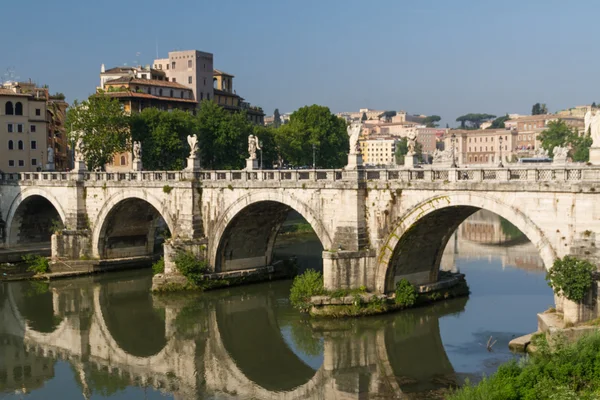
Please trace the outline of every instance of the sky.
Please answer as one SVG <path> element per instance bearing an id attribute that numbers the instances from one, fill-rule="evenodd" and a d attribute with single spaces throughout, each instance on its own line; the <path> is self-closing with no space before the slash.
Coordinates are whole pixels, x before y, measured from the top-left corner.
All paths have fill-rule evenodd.
<path id="1" fill-rule="evenodd" d="M 457 125 L 455 118 L 466 113 L 517 113 L 528 114 L 535 102 L 547 103 L 550 112 L 600 101 L 598 89 L 600 54 L 595 38 L 600 19 L 600 0 L 582 0 L 568 2 L 561 0 L 370 0 L 212 0 L 130 1 L 106 2 L 74 0 L 22 0 L 3 3 L 0 48 L 0 79 L 10 70 L 20 79 L 49 85 L 51 92 L 63 92 L 69 101 L 82 100 L 95 91 L 102 62 L 108 68 L 119 65 L 151 64 L 156 55 L 166 58 L 168 51 L 195 49 L 214 53 L 214 67 L 235 75 L 234 90 L 270 116 L 277 107 L 282 114 L 313 103 L 328 106 L 332 112 L 353 111 L 363 108 L 406 111 L 411 114 L 441 115 L 443 124 Z"/>

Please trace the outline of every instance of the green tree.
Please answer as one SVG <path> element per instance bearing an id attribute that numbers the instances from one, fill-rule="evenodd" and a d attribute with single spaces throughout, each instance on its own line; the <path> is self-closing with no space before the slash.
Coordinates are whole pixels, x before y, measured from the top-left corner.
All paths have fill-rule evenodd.
<path id="1" fill-rule="evenodd" d="M 491 126 L 487 128 L 489 129 L 504 129 L 505 127 L 505 122 L 511 118 L 509 117 L 507 113 L 505 116 L 502 116 L 497 118 L 493 120 Z"/>
<path id="2" fill-rule="evenodd" d="M 83 156 L 86 162 L 88 169 L 93 170 L 98 169 L 103 170 L 106 165 L 116 153 L 123 152 L 130 149 L 130 135 L 128 117 L 125 113 L 122 104 L 117 100 L 102 94 L 94 94 L 81 103 L 75 102 L 67 111 L 67 126 L 69 140 L 73 143 L 81 139 Z"/>
<path id="3" fill-rule="evenodd" d="M 428 116 L 423 119 L 423 123 L 428 127 L 434 128 L 439 126 L 440 125 L 436 123 L 441 120 L 441 117 L 437 115 L 430 115 L 432 116 Z"/>
<path id="4" fill-rule="evenodd" d="M 480 125 L 484 122 L 496 118 L 496 116 L 491 114 L 479 113 L 471 113 L 464 115 L 460 116 L 455 120 L 461 123 L 461 129 L 479 129 Z"/>
<path id="5" fill-rule="evenodd" d="M 572 145 L 571 154 L 572 160 L 576 162 L 585 162 L 589 161 L 589 150 L 592 145 L 593 141 L 589 133 L 585 133 L 584 135 L 580 136 L 576 133 L 574 133 L 571 138 L 571 147 Z"/>
<path id="6" fill-rule="evenodd" d="M 247 138 L 253 131 L 253 125 L 248 121 L 245 113 L 230 113 L 212 101 L 203 101 L 196 115 L 197 127 L 200 133 L 199 138 L 199 150 L 203 167 L 213 169 L 241 169 L 244 165 L 244 160 L 248 157 L 247 150 Z"/>
<path id="7" fill-rule="evenodd" d="M 535 103 L 532 107 L 532 115 L 539 115 L 546 114 L 549 112 L 545 103 L 539 104 L 541 103 Z"/>
<path id="8" fill-rule="evenodd" d="M 263 167 L 268 169 L 275 165 L 281 165 L 281 160 L 278 147 L 275 141 L 275 132 L 277 130 L 273 127 L 256 125 L 253 127 L 254 135 L 258 137 L 261 149 L 262 149 L 262 159 Z"/>
<path id="9" fill-rule="evenodd" d="M 179 170 L 185 167 L 186 158 L 189 154 L 189 149 L 187 143 L 187 135 L 198 134 L 198 123 L 193 115 L 182 110 L 162 111 L 155 108 L 146 108 L 141 113 L 132 115 L 130 121 L 132 140 L 142 142 L 142 161 L 146 170 Z"/>
<path id="10" fill-rule="evenodd" d="M 274 120 L 273 124 L 275 128 L 277 128 L 282 125 L 281 121 L 281 117 L 278 108 L 276 108 L 274 112 Z"/>
<path id="11" fill-rule="evenodd" d="M 332 114 L 328 107 L 316 105 L 302 107 L 292 113 L 288 124 L 283 125 L 275 131 L 275 142 L 281 156 L 287 162 L 297 166 L 312 165 L 313 159 L 313 144 L 317 150 L 317 166 L 325 168 L 340 168 L 346 164 L 349 145 L 346 124 L 344 120 Z"/>
<path id="12" fill-rule="evenodd" d="M 570 129 L 563 120 L 557 120 L 548 122 L 547 128 L 539 135 L 539 139 L 543 148 L 551 154 L 555 146 L 570 147 L 570 151 L 569 153 L 573 160 L 579 162 L 584 162 L 589 160 L 589 149 L 591 146 L 593 141 L 590 135 L 586 132 L 584 135 L 580 136 L 576 128 Z"/>
<path id="13" fill-rule="evenodd" d="M 593 102 L 591 106 L 592 108 L 596 108 L 597 106 L 595 102 Z"/>
<path id="14" fill-rule="evenodd" d="M 408 152 L 408 140 L 405 136 L 397 142 L 396 147 L 395 156 L 396 164 L 400 165 L 404 165 L 405 156 Z M 415 151 L 418 161 L 422 161 L 422 144 L 418 140 L 415 144 Z"/>

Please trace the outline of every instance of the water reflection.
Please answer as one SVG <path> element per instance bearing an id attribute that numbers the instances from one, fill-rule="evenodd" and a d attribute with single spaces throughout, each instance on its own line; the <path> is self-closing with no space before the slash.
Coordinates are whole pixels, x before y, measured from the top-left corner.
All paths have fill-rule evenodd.
<path id="1" fill-rule="evenodd" d="M 535 314 L 550 303 L 553 296 L 543 280 L 543 269 L 535 269 L 537 252 L 509 235 L 492 236 L 482 243 L 482 228 L 458 230 L 456 241 L 449 244 L 444 261 L 447 267 L 465 272 L 472 291 L 470 298 L 457 299 L 405 312 L 370 318 L 341 320 L 312 320 L 303 317 L 288 305 L 289 280 L 205 293 L 158 297 L 150 294 L 151 276 L 144 272 L 129 272 L 46 283 L 26 282 L 0 284 L 0 397 L 21 398 L 23 392 L 30 392 L 30 398 L 84 398 L 119 395 L 125 398 L 247 398 L 270 399 L 393 398 L 420 395 L 428 399 L 431 391 L 459 384 L 466 373 L 470 376 L 493 372 L 499 363 L 511 357 L 505 346 L 511 337 L 535 330 Z M 489 353 L 482 345 L 490 335 L 499 340 L 494 353 Z M 302 249 L 321 246 L 317 241 L 304 240 L 297 245 Z M 284 244 L 283 253 L 302 254 L 292 243 Z M 318 258 L 311 256 L 299 260 L 304 267 L 311 266 Z M 483 226 L 476 216 L 473 223 Z M 495 226 L 488 231 L 498 232 Z"/>

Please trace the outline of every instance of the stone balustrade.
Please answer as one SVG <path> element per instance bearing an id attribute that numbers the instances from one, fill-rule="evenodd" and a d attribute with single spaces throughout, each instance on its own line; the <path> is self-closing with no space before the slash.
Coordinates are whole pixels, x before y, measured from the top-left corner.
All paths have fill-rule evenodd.
<path id="1" fill-rule="evenodd" d="M 40 172 L 0 173 L 0 183 L 21 182 L 82 180 L 87 181 L 108 181 L 175 182 L 196 180 L 197 181 L 318 181 L 331 182 L 349 180 L 421 182 L 431 182 L 435 181 L 450 182 L 470 181 L 475 182 L 489 181 L 500 182 L 525 181 L 538 182 L 600 182 L 600 167 L 585 166 L 537 167 L 514 166 L 507 168 L 429 168 L 407 169 L 363 169 L 350 171 L 330 169 L 308 170 L 203 170 L 194 172 L 184 171 L 146 171 L 124 172 Z"/>

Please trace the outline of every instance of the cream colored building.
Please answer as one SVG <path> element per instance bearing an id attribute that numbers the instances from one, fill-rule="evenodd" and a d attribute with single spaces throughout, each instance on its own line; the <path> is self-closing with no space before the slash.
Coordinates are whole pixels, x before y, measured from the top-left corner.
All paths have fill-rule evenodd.
<path id="1" fill-rule="evenodd" d="M 516 144 L 517 132 L 505 129 L 488 129 L 484 130 L 449 130 L 444 139 L 444 143 L 445 149 L 452 149 L 452 135 L 454 135 L 455 153 L 456 163 L 459 165 L 498 165 L 500 161 L 500 155 L 502 155 L 503 163 L 511 162 Z"/>
<path id="2" fill-rule="evenodd" d="M 196 50 L 186 50 L 184 51 L 175 51 L 169 52 L 167 58 L 159 59 L 154 60 L 153 68 L 164 72 L 169 81 L 179 83 L 192 89 L 195 99 L 198 103 L 205 99 L 208 100 L 214 99 L 213 90 L 213 54 Z"/>
<path id="3" fill-rule="evenodd" d="M 396 165 L 395 158 L 396 145 L 398 141 L 397 139 L 390 137 L 382 137 L 380 138 L 366 139 L 359 142 L 363 159 L 363 163 L 367 165 Z"/>
<path id="4" fill-rule="evenodd" d="M 47 162 L 47 135 L 48 131 L 47 110 L 48 91 L 43 88 L 23 89 L 19 83 L 6 83 L 0 89 L 0 172 L 10 173 L 42 170 Z"/>

